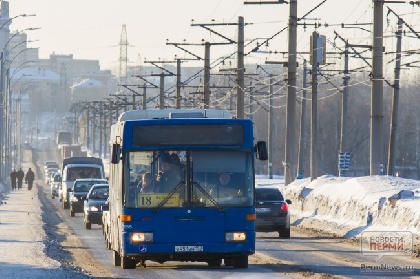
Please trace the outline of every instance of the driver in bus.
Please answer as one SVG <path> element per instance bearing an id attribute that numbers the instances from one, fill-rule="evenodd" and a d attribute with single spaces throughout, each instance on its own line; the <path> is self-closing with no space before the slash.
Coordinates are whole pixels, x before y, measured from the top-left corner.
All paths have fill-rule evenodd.
<path id="1" fill-rule="evenodd" d="M 169 193 L 177 186 L 181 179 L 180 174 L 180 170 L 178 166 L 172 163 L 172 161 L 169 154 L 165 153 L 162 156 L 162 169 L 157 178 L 158 184 L 158 188 L 160 193 Z"/>
<path id="2" fill-rule="evenodd" d="M 217 186 L 221 195 L 221 196 L 228 197 L 235 197 L 241 196 L 241 191 L 238 186 L 233 183 L 231 179 L 231 175 L 227 172 L 223 172 L 219 174 L 218 180 L 218 184 Z"/>

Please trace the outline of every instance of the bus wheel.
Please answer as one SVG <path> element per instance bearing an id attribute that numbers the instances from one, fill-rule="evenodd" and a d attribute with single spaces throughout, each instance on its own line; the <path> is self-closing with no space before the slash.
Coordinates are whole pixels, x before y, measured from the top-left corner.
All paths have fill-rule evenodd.
<path id="1" fill-rule="evenodd" d="M 211 260 L 210 260 L 206 263 L 208 263 L 208 266 L 213 267 L 220 267 L 222 263 L 222 259 L 213 259 Z"/>
<path id="2" fill-rule="evenodd" d="M 225 258 L 224 261 L 224 265 L 228 267 L 233 266 L 233 259 L 229 258 Z"/>
<path id="3" fill-rule="evenodd" d="M 121 265 L 122 269 L 135 269 L 136 267 L 136 263 L 138 263 L 134 260 L 130 258 L 125 256 L 121 256 Z"/>
<path id="4" fill-rule="evenodd" d="M 246 255 L 242 256 L 239 256 L 234 258 L 233 261 L 233 267 L 236 268 L 248 268 L 248 256 Z"/>
<path id="5" fill-rule="evenodd" d="M 116 266 L 121 266 L 121 258 L 118 252 L 117 251 L 113 251 L 113 265 Z"/>

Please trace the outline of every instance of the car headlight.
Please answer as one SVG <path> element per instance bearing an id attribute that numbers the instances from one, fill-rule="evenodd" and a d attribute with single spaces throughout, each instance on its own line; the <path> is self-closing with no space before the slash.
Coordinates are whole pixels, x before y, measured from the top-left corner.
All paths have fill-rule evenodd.
<path id="1" fill-rule="evenodd" d="M 90 206 L 89 209 L 89 211 L 95 211 L 95 212 L 99 211 L 98 207 L 94 206 Z"/>
<path id="2" fill-rule="evenodd" d="M 228 242 L 245 241 L 246 239 L 246 233 L 244 232 L 226 232 L 225 235 L 225 241 Z"/>
<path id="3" fill-rule="evenodd" d="M 71 199 L 72 202 L 78 202 L 78 198 L 75 196 L 74 195 Z"/>
<path id="4" fill-rule="evenodd" d="M 153 233 L 137 232 L 132 232 L 131 235 L 130 240 L 131 238 L 132 243 L 140 243 L 149 242 L 153 242 Z"/>

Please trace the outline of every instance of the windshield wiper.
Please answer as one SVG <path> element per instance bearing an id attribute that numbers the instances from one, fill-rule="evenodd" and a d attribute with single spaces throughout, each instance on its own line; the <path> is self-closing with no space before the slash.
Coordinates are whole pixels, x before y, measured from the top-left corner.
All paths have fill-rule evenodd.
<path id="1" fill-rule="evenodd" d="M 177 185 L 156 207 L 156 208 L 153 209 L 154 212 L 158 212 L 169 199 L 170 199 L 173 194 L 179 190 L 181 186 L 185 184 L 185 181 L 180 181 Z"/>
<path id="2" fill-rule="evenodd" d="M 193 186 L 196 186 L 204 196 L 210 200 L 221 212 L 225 210 L 221 207 L 220 206 L 214 198 L 212 198 L 210 194 L 201 187 L 198 182 L 193 182 Z"/>

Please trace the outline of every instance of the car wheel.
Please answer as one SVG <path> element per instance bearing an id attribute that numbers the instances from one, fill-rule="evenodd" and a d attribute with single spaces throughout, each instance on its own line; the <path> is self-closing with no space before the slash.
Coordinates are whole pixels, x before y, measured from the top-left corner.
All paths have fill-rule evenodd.
<path id="1" fill-rule="evenodd" d="M 74 211 L 72 210 L 74 209 L 70 209 L 70 217 L 74 217 L 75 215 Z"/>
<path id="2" fill-rule="evenodd" d="M 137 262 L 134 260 L 130 258 L 125 256 L 121 256 L 121 265 L 122 269 L 135 269 L 136 267 Z"/>
<path id="3" fill-rule="evenodd" d="M 91 229 L 91 223 L 89 222 L 85 222 L 85 228 L 89 230 Z"/>
<path id="4" fill-rule="evenodd" d="M 54 199 L 55 197 L 54 193 L 53 195 L 52 193 L 51 198 Z"/>
<path id="5" fill-rule="evenodd" d="M 121 258 L 118 252 L 117 251 L 113 251 L 113 265 L 116 266 L 121 266 Z"/>
<path id="6" fill-rule="evenodd" d="M 236 268 L 248 268 L 248 256 L 246 255 L 242 255 L 244 256 L 238 256 L 234 258 L 233 259 L 233 267 Z"/>
<path id="7" fill-rule="evenodd" d="M 213 267 L 220 267 L 222 263 L 222 259 L 212 259 L 214 260 L 210 260 L 206 263 L 208 263 L 208 266 Z"/>
<path id="8" fill-rule="evenodd" d="M 290 228 L 285 228 L 279 231 L 279 237 L 282 238 L 290 238 Z"/>

